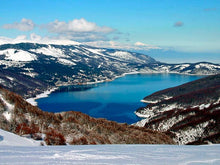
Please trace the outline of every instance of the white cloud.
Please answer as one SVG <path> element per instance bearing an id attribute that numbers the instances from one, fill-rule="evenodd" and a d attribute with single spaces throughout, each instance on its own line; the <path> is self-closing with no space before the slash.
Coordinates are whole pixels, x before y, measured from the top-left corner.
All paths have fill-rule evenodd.
<path id="1" fill-rule="evenodd" d="M 96 47 L 107 48 L 119 49 L 130 50 L 144 50 L 157 49 L 161 49 L 160 47 L 151 45 L 149 44 L 145 44 L 141 42 L 131 43 L 122 43 L 114 41 L 106 41 L 100 40 L 84 42 L 80 43 L 66 38 L 48 37 L 42 37 L 34 33 L 31 33 L 30 36 L 22 35 L 18 36 L 14 39 L 0 36 L 0 44 L 5 44 L 10 43 L 15 44 L 13 43 L 28 42 L 32 43 L 49 44 L 68 45 L 78 45 L 83 44 L 92 46 Z"/>
<path id="2" fill-rule="evenodd" d="M 79 45 L 80 43 L 74 41 L 62 39 L 59 39 L 47 37 L 42 37 L 34 33 L 33 33 L 29 35 L 31 36 L 29 37 L 25 36 L 27 35 L 22 35 L 15 38 L 14 39 L 1 36 L 0 37 L 0 45 L 5 44 L 12 44 L 24 42 L 27 43 L 27 42 L 30 43 L 48 44 L 67 45 Z"/>
<path id="3" fill-rule="evenodd" d="M 55 33 L 59 33 L 76 32 L 94 32 L 109 33 L 113 31 L 113 29 L 109 27 L 103 26 L 101 27 L 92 22 L 89 22 L 83 18 L 79 19 L 75 19 L 71 21 L 67 22 L 67 23 L 62 21 L 56 20 L 55 21 L 50 23 L 45 26 L 48 30 L 49 31 Z"/>
<path id="4" fill-rule="evenodd" d="M 3 28 L 6 29 L 16 29 L 22 31 L 30 31 L 34 29 L 35 25 L 33 21 L 29 19 L 24 18 L 19 22 L 15 22 L 11 24 L 7 24 L 3 25 Z"/>
<path id="5" fill-rule="evenodd" d="M 145 46 L 147 45 L 141 42 L 137 42 L 133 45 L 140 46 Z"/>
<path id="6" fill-rule="evenodd" d="M 87 21 L 83 18 L 80 19 L 75 19 L 68 22 L 67 22 L 56 20 L 53 22 L 41 26 L 41 28 L 49 30 L 48 31 L 48 32 L 57 34 L 57 38 L 68 39 L 80 41 L 85 41 L 104 40 L 108 40 L 106 36 L 115 30 L 111 28 L 106 26 L 98 26 L 96 23 Z"/>
<path id="7" fill-rule="evenodd" d="M 91 42 L 83 42 L 86 44 L 91 46 L 100 47 L 111 48 L 118 49 L 135 50 L 144 50 L 157 49 L 161 49 L 160 47 L 147 44 L 146 44 L 139 42 L 133 43 L 135 44 L 129 43 L 121 43 L 113 41 L 95 41 Z"/>
<path id="8" fill-rule="evenodd" d="M 79 19 L 74 19 L 68 22 L 56 20 L 52 22 L 42 25 L 35 25 L 33 21 L 29 19 L 23 18 L 20 22 L 16 22 L 11 24 L 6 24 L 2 26 L 5 29 L 16 29 L 22 31 L 30 31 L 34 29 L 36 27 L 40 27 L 39 31 L 40 30 L 45 29 L 49 32 L 48 36 L 52 34 L 54 38 L 58 39 L 67 40 L 73 40 L 81 42 L 88 41 L 98 41 L 96 40 L 103 41 L 110 40 L 108 36 L 110 33 L 115 32 L 115 31 L 116 30 L 106 26 L 99 26 L 95 23 L 94 22 L 90 22 L 83 18 Z M 34 40 L 40 40 L 39 36 L 33 34 L 29 37 L 34 38 Z"/>

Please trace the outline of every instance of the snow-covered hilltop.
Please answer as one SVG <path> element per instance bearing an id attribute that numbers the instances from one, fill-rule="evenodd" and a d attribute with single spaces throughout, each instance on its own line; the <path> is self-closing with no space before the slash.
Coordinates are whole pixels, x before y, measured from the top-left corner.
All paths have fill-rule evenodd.
<path id="1" fill-rule="evenodd" d="M 146 107 L 140 108 L 136 111 L 136 114 L 144 119 L 135 124 L 141 126 L 151 129 L 160 131 L 165 132 L 173 137 L 174 141 L 180 144 L 195 144 L 220 143 L 220 74 L 210 76 L 191 82 L 175 87 L 166 89 L 155 93 L 151 95 L 144 98 L 143 102 L 149 103 Z"/>
<path id="2" fill-rule="evenodd" d="M 146 55 L 137 53 L 113 49 L 98 48 L 79 44 L 66 44 L 64 41 L 64 44 L 56 43 L 50 44 L 28 43 L 17 43 L 0 45 L 0 85 L 17 93 L 27 98 L 43 92 L 49 88 L 60 86 L 94 83 L 113 80 L 113 79 L 126 73 L 138 72 L 145 73 L 172 73 L 195 74 L 215 74 L 220 72 L 220 65 L 208 63 L 184 64 L 169 64 L 161 63 Z"/>

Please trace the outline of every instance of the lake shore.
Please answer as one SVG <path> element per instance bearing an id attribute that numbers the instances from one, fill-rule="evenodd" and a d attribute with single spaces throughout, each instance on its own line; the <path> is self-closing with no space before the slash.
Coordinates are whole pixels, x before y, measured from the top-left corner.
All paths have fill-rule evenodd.
<path id="1" fill-rule="evenodd" d="M 86 85 L 94 85 L 107 82 L 110 82 L 122 77 L 126 76 L 127 75 L 144 74 L 150 74 L 148 75 L 153 74 L 176 74 L 181 75 L 198 76 L 203 76 L 199 74 L 187 74 L 171 72 L 172 73 L 164 72 L 151 72 L 139 71 L 135 71 L 133 72 L 123 73 L 123 74 L 119 76 L 115 76 L 114 78 L 110 79 L 104 80 L 93 82 L 89 82 L 83 83 L 79 85 L 66 85 L 58 87 L 55 87 L 51 89 L 47 90 L 42 93 L 37 95 L 37 96 L 30 98 L 29 98 L 25 100 L 34 106 L 37 106 L 37 104 L 36 100 L 42 98 L 48 97 L 51 93 L 56 91 L 60 88 L 65 87 L 63 88 L 68 88 L 68 86 L 76 86 L 80 87 Z M 144 102 L 144 100 L 139 100 L 142 102 Z M 203 75 L 206 76 L 208 75 Z M 74 89 L 73 91 L 75 91 Z"/>

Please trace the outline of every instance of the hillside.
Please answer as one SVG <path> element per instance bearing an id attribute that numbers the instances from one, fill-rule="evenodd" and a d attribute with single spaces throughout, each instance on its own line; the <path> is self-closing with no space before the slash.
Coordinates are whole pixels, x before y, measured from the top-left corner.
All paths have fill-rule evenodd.
<path id="1" fill-rule="evenodd" d="M 41 144 L 41 142 L 40 141 L 36 141 L 32 139 L 19 136 L 19 135 L 14 134 L 10 132 L 5 131 L 1 129 L 0 130 L 0 146 L 30 146 L 28 147 L 33 146 L 40 146 Z"/>
<path id="2" fill-rule="evenodd" d="M 112 80 L 119 76 L 121 76 L 126 73 L 138 72 L 145 73 L 171 73 L 194 74 L 213 74 L 220 73 L 220 65 L 204 62 L 192 64 L 188 63 L 182 64 L 168 64 L 159 62 L 147 55 L 122 50 L 114 49 L 98 48 L 80 44 L 70 45 L 41 44 L 37 43 L 18 43 L 16 44 L 6 44 L 0 45 L 0 85 L 5 88 L 17 93 L 21 95 L 25 98 L 33 97 L 37 94 L 42 93 L 47 89 L 62 86 L 88 84 Z"/>
<path id="3" fill-rule="evenodd" d="M 57 114 L 42 111 L 37 107 L 33 106 L 25 101 L 22 97 L 5 89 L 0 88 L 0 129 L 6 130 L 20 135 L 30 135 L 33 139 L 38 140 L 43 140 L 49 145 L 79 144 L 174 144 L 170 137 L 164 134 L 157 131 L 153 131 L 145 128 L 141 128 L 136 126 L 130 126 L 126 124 L 119 124 L 112 121 L 108 121 L 104 119 L 96 119 L 84 114 L 80 112 L 68 111 L 70 112 L 55 113 Z"/>
<path id="4" fill-rule="evenodd" d="M 161 131 L 171 135 L 173 137 L 174 141 L 180 144 L 197 144 L 216 143 L 220 143 L 220 74 L 217 75 L 210 76 L 191 82 L 172 88 L 167 89 L 154 93 L 151 95 L 144 98 L 143 102 L 149 103 L 146 107 L 140 108 L 136 111 L 136 114 L 141 117 L 146 118 L 136 124 L 147 128 Z"/>

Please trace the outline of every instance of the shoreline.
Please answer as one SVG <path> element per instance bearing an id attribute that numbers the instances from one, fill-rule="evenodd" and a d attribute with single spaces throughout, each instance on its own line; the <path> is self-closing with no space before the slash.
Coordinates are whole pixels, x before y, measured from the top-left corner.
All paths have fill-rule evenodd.
<path id="1" fill-rule="evenodd" d="M 55 88 L 52 88 L 43 92 L 43 93 L 36 95 L 35 97 L 26 99 L 27 102 L 34 106 L 37 106 L 37 104 L 36 100 L 42 98 L 48 97 L 49 95 L 50 94 L 56 90 L 57 89 L 59 88 L 57 87 L 53 87 Z"/>
<path id="2" fill-rule="evenodd" d="M 106 82 L 113 81 L 119 78 L 123 77 L 127 75 L 142 74 L 178 74 L 183 75 L 196 76 L 196 75 L 200 76 L 203 74 L 191 74 L 183 73 L 161 72 L 152 72 L 136 71 L 132 71 L 134 72 L 123 73 L 122 75 L 118 76 L 116 76 L 112 79 L 102 80 L 95 82 L 88 82 L 84 84 L 81 85 L 87 85 L 98 84 Z M 53 88 L 52 88 L 43 92 L 44 93 L 39 94 L 34 97 L 26 99 L 27 102 L 34 106 L 37 106 L 37 104 L 36 100 L 42 98 L 48 97 L 52 92 L 56 91 L 59 87 L 55 87 Z M 145 103 L 147 103 L 142 100 L 139 101 Z M 209 75 L 205 75 L 203 76 L 207 76 Z"/>

